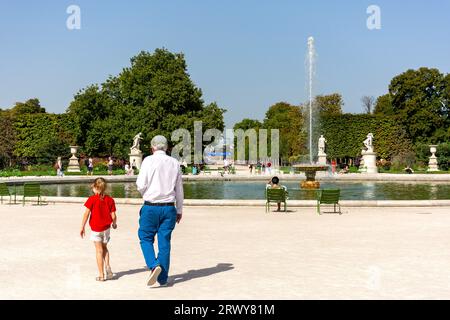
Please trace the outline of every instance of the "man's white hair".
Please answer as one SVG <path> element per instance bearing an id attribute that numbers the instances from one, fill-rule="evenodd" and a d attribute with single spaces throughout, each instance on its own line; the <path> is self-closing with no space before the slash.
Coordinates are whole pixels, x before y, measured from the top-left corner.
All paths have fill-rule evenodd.
<path id="1" fill-rule="evenodd" d="M 151 145 L 153 149 L 158 150 L 162 150 L 166 151 L 168 146 L 168 144 L 167 140 L 164 136 L 160 135 L 156 135 L 151 141 Z"/>

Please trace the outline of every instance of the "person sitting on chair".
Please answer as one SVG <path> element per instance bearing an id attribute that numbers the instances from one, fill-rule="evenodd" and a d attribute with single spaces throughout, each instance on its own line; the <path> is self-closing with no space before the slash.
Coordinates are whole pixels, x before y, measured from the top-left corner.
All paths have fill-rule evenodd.
<path id="1" fill-rule="evenodd" d="M 266 186 L 266 190 L 270 188 L 271 189 L 284 189 L 286 193 L 287 191 L 287 187 L 284 186 L 279 184 L 279 178 L 276 176 L 274 176 L 269 182 Z M 277 210 L 278 212 L 281 211 L 281 202 L 279 202 L 277 203 L 278 207 Z"/>

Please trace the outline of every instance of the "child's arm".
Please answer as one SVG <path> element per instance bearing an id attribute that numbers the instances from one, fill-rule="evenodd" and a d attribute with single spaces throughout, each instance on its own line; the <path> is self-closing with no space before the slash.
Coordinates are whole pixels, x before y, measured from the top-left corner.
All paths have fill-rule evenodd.
<path id="1" fill-rule="evenodd" d="M 111 215 L 113 222 L 112 226 L 114 230 L 115 229 L 117 228 L 117 216 L 115 211 L 113 212 L 111 212 Z"/>
<path id="2" fill-rule="evenodd" d="M 81 228 L 80 232 L 80 236 L 83 238 L 85 234 L 85 226 L 90 215 L 90 210 L 86 208 L 86 210 L 83 216 Z"/>

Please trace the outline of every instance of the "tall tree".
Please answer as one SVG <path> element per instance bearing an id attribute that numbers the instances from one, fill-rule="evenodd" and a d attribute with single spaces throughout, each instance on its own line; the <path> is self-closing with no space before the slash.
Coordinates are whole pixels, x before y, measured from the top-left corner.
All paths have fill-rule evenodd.
<path id="1" fill-rule="evenodd" d="M 374 114 L 389 116 L 393 116 L 394 114 L 394 110 L 393 108 L 391 99 L 389 94 L 384 94 L 386 95 L 379 96 L 376 101 L 374 110 Z"/>
<path id="2" fill-rule="evenodd" d="M 368 114 L 371 114 L 373 110 L 373 107 L 375 102 L 375 98 L 372 96 L 364 96 L 361 98 L 361 102 L 363 107 L 364 112 Z"/>
<path id="3" fill-rule="evenodd" d="M 14 126 L 14 119 L 11 112 L 5 111 L 0 111 L 0 167 L 11 166 L 13 162 L 14 156 L 14 150 L 16 142 L 16 132 Z"/>
<path id="4" fill-rule="evenodd" d="M 132 139 L 139 131 L 143 133 L 143 151 L 149 150 L 150 139 L 156 134 L 162 134 L 170 139 L 171 132 L 179 128 L 192 130 L 194 121 L 201 119 L 204 123 L 204 128 L 213 127 L 224 129 L 223 114 L 225 110 L 212 103 L 205 107 L 201 91 L 192 81 L 187 71 L 187 66 L 183 53 L 172 53 L 165 49 L 157 49 L 152 53 L 142 51 L 131 59 L 131 66 L 125 69 L 116 77 L 110 77 L 100 86 L 90 86 L 76 95 L 68 110 L 77 125 L 77 143 L 85 148 L 86 152 L 99 155 L 113 155 L 123 157 L 127 157 Z"/>
<path id="5" fill-rule="evenodd" d="M 449 125 L 448 112 L 448 103 L 445 96 L 446 88 L 446 83 L 444 75 L 440 73 L 438 69 L 421 68 L 417 70 L 409 70 L 402 74 L 393 78 L 389 87 L 389 92 L 392 100 L 393 110 L 396 117 L 404 126 L 409 136 L 415 141 L 436 143 L 447 139 L 446 133 L 446 129 Z"/>
<path id="6" fill-rule="evenodd" d="M 246 118 L 241 121 L 235 124 L 233 128 L 234 130 L 241 129 L 245 131 L 245 130 L 252 129 L 258 130 L 258 129 L 262 128 L 263 124 L 258 120 L 250 119 Z"/>
<path id="7" fill-rule="evenodd" d="M 328 95 L 320 95 L 316 96 L 315 101 L 316 107 L 318 111 L 320 116 L 329 116 L 338 115 L 342 114 L 342 110 L 344 103 L 341 94 L 337 93 L 335 93 Z"/>
<path id="8" fill-rule="evenodd" d="M 301 108 L 298 106 L 291 105 L 285 102 L 279 102 L 270 107 L 266 113 L 263 125 L 265 129 L 279 129 L 280 135 L 280 147 L 279 149 L 281 158 L 286 161 L 293 157 L 297 157 L 305 153 L 305 145 L 306 139 L 304 127 L 304 120 Z"/>
<path id="9" fill-rule="evenodd" d="M 12 114 L 15 116 L 25 114 L 45 113 L 46 112 L 45 108 L 41 107 L 39 99 L 35 98 L 34 99 L 30 99 L 23 103 L 21 102 L 16 102 L 15 106 L 11 109 Z"/>

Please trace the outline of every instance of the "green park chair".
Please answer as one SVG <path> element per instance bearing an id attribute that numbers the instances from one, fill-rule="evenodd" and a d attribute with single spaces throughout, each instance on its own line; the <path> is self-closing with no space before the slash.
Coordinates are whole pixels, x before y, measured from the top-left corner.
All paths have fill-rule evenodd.
<path id="1" fill-rule="evenodd" d="M 12 195 L 10 191 L 9 190 L 8 185 L 7 187 L 6 183 L 0 183 L 0 195 L 2 205 L 3 203 L 3 197 L 9 196 L 9 202 L 11 205 L 11 197 Z"/>
<path id="2" fill-rule="evenodd" d="M 274 202 L 275 203 L 284 203 L 284 212 L 287 212 L 287 201 L 286 203 L 287 197 L 287 191 L 283 188 L 275 189 L 270 188 L 266 189 L 266 212 L 270 211 L 270 203 Z"/>
<path id="3" fill-rule="evenodd" d="M 38 183 L 25 183 L 24 185 L 23 204 L 24 206 L 25 204 L 26 197 L 37 197 L 37 204 L 39 205 L 41 202 L 41 195 L 40 184 Z"/>
<path id="4" fill-rule="evenodd" d="M 334 212 L 332 213 L 337 213 L 341 214 L 341 208 L 339 203 L 340 195 L 340 189 L 323 189 L 325 190 L 321 190 L 318 192 L 317 205 L 317 211 L 320 216 L 320 205 L 323 204 L 330 204 L 334 205 Z M 340 211 L 336 211 L 336 206 L 338 206 L 339 210 Z"/>

